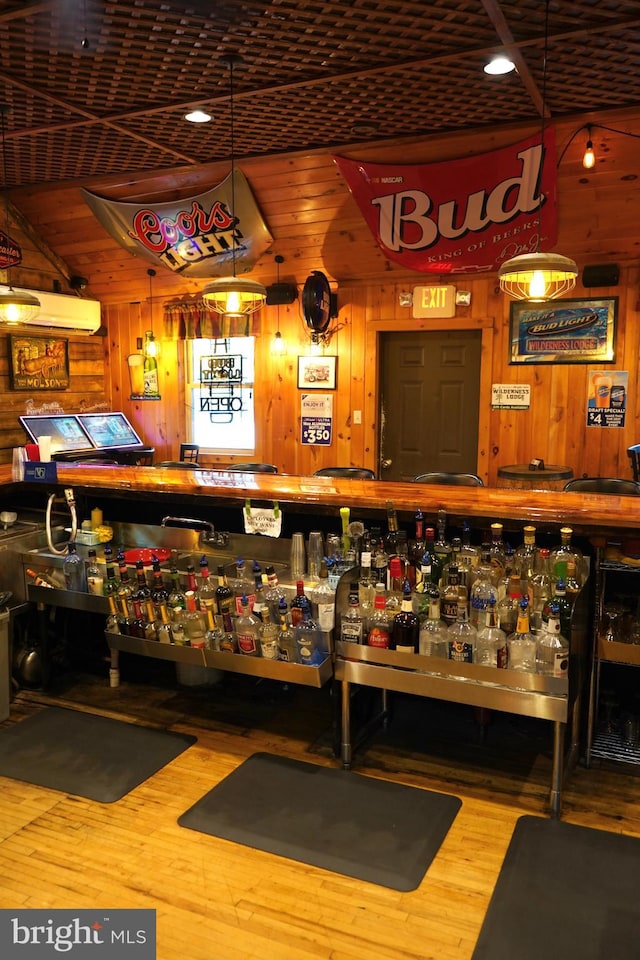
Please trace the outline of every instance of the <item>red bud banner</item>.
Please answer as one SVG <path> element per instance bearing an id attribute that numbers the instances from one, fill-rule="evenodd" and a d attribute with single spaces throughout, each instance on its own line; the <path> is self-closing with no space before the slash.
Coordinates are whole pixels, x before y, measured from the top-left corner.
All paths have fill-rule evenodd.
<path id="1" fill-rule="evenodd" d="M 545 131 L 543 146 L 539 134 L 508 147 L 472 157 L 424 165 L 378 164 L 350 160 L 340 157 L 334 159 L 375 238 L 386 257 L 406 268 L 426 273 L 474 273 L 497 270 L 504 261 L 521 254 L 552 250 L 557 240 L 555 141 L 553 128 Z"/>
<path id="2" fill-rule="evenodd" d="M 145 256 L 178 274 L 189 277 L 215 277 L 232 273 L 235 245 L 235 273 L 240 274 L 250 271 L 257 261 L 273 242 L 244 174 L 236 168 L 232 183 L 232 175 L 204 194 L 173 202 L 146 204 L 112 201 L 82 189 L 83 197 L 95 216 L 109 234 L 134 256 Z"/>

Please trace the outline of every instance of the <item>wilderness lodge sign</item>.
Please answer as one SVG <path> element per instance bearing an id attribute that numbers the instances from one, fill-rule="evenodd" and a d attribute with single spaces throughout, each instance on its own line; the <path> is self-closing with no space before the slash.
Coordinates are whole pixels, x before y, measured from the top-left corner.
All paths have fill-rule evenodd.
<path id="1" fill-rule="evenodd" d="M 237 169 L 224 180 L 204 194 L 172 202 L 142 204 L 108 200 L 83 189 L 81 193 L 94 215 L 109 234 L 134 256 L 142 255 L 178 274 L 188 277 L 215 277 L 230 272 L 232 263 L 237 273 L 249 272 L 273 241 L 243 173 Z"/>
<path id="2" fill-rule="evenodd" d="M 425 165 L 375 164 L 333 157 L 379 246 L 388 258 L 408 269 L 441 274 L 495 272 L 503 262 L 515 256 L 554 247 L 557 237 L 555 139 L 553 128 L 548 128 L 542 144 L 538 135 L 483 155 Z"/>

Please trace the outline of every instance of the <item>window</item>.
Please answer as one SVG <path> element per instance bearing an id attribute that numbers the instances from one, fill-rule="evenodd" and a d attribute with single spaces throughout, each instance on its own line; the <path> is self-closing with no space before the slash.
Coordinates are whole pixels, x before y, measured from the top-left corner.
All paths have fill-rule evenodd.
<path id="1" fill-rule="evenodd" d="M 190 440 L 209 452 L 233 452 L 254 453 L 255 446 L 254 397 L 254 337 L 211 340 L 186 340 L 187 402 L 190 408 Z"/>

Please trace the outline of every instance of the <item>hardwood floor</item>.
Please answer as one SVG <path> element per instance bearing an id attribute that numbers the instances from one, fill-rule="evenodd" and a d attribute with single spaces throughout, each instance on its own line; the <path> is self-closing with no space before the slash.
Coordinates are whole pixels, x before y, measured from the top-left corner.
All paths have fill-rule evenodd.
<path id="1" fill-rule="evenodd" d="M 268 751 L 325 765 L 338 765 L 333 753 L 335 698 L 330 689 L 288 688 L 243 677 L 226 676 L 220 686 L 205 690 L 180 687 L 167 669 L 137 665 L 132 658 L 120 688 L 110 689 L 104 676 L 81 674 L 58 678 L 47 693 L 23 690 L 14 698 L 9 725 L 51 703 L 195 734 L 198 742 L 117 803 L 105 805 L 0 777 L 0 907 L 65 908 L 145 907 L 157 909 L 158 960 L 426 960 L 469 960 L 517 817 L 526 814 L 544 815 L 550 772 L 551 726 L 504 715 L 495 715 L 482 740 L 470 710 L 399 697 L 390 730 L 378 732 L 356 756 L 355 769 L 366 774 L 457 795 L 464 803 L 419 888 L 406 894 L 340 876 L 178 827 L 176 818 L 255 751 Z M 629 769 L 575 768 L 564 790 L 564 820 L 640 837 L 640 779 Z M 260 804 L 260 797 L 246 797 L 247 817 Z"/>

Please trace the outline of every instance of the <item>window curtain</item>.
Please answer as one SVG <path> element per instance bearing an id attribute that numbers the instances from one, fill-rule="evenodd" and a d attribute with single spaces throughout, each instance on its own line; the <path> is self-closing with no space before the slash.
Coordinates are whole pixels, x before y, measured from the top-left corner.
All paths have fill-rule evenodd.
<path id="1" fill-rule="evenodd" d="M 164 303 L 163 322 L 163 340 L 222 339 L 230 337 L 238 337 L 257 336 L 260 331 L 259 313 L 243 317 L 226 317 L 208 308 L 203 299 L 194 299 Z"/>

